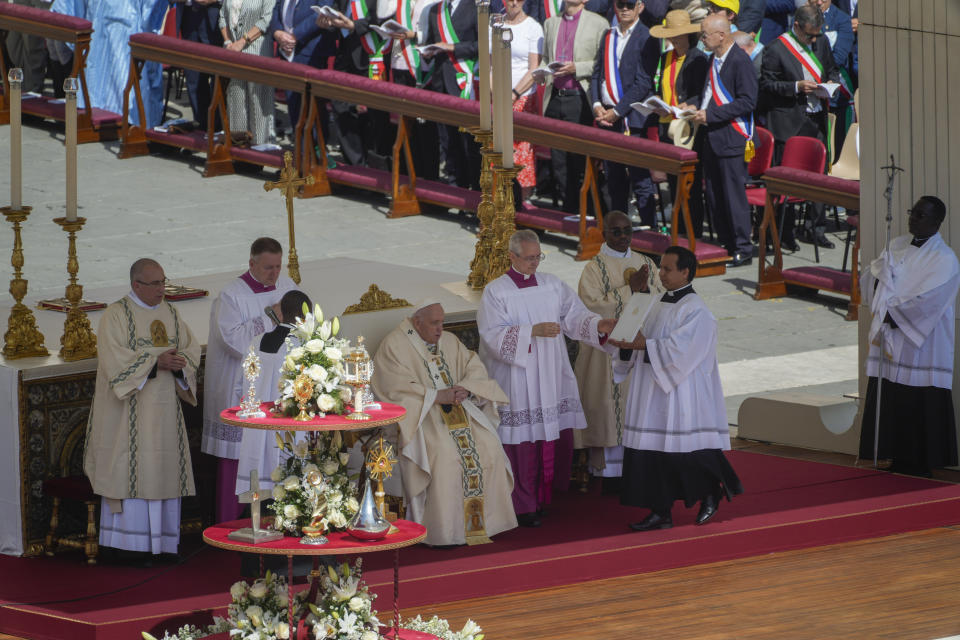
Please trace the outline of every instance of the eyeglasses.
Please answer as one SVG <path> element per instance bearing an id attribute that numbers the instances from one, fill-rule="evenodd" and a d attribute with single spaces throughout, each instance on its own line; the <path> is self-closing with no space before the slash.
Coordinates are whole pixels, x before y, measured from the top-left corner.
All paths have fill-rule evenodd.
<path id="1" fill-rule="evenodd" d="M 627 236 L 632 235 L 633 231 L 632 227 L 606 227 L 612 236 Z"/>
<path id="2" fill-rule="evenodd" d="M 541 254 L 530 256 L 522 256 L 515 254 L 517 258 L 525 262 L 530 263 L 534 263 L 543 261 L 547 257 L 543 253 L 539 253 Z"/>
<path id="3" fill-rule="evenodd" d="M 144 286 L 154 287 L 163 286 L 169 283 L 169 279 L 165 277 L 161 280 L 157 280 L 148 282 L 145 282 L 140 280 L 136 280 L 136 282 Z"/>
<path id="4" fill-rule="evenodd" d="M 637 2 L 625 2 L 619 1 L 615 3 L 616 9 L 633 9 L 637 7 Z"/>

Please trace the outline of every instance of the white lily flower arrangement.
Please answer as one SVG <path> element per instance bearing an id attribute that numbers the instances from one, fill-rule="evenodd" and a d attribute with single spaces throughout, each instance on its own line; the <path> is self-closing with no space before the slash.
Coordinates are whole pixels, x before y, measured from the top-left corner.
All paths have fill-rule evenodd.
<path id="1" fill-rule="evenodd" d="M 336 531 L 344 529 L 359 509 L 355 483 L 351 482 L 347 469 L 349 456 L 340 432 L 317 433 L 314 449 L 305 441 L 296 442 L 291 431 L 283 436 L 276 434 L 278 448 L 291 455 L 271 473 L 271 479 L 275 484 L 272 495 L 274 502 L 266 507 L 275 513 L 273 525 L 275 529 L 288 535 L 301 536 L 303 526 L 321 524 L 327 531 Z"/>
<path id="2" fill-rule="evenodd" d="M 275 403 L 279 411 L 288 416 L 297 415 L 300 409 L 295 398 L 296 380 L 302 376 L 308 377 L 312 391 L 312 396 L 307 406 L 308 413 L 321 416 L 330 413 L 341 415 L 347 412 L 345 405 L 350 399 L 350 388 L 342 384 L 344 375 L 343 355 L 349 350 L 349 341 L 338 337 L 340 326 L 339 317 L 325 320 L 320 305 L 315 305 L 312 311 L 304 304 L 302 317 L 298 317 L 286 339 L 287 353 L 280 371 L 279 389 L 280 397 Z"/>
<path id="3" fill-rule="evenodd" d="M 481 627 L 469 618 L 460 632 L 451 630 L 448 621 L 437 616 L 425 621 L 419 615 L 414 618 L 406 620 L 401 624 L 402 628 L 434 635 L 443 640 L 483 640 L 484 636 Z"/>
<path id="4" fill-rule="evenodd" d="M 380 640 L 379 630 L 380 624 L 373 606 L 376 594 L 370 594 L 367 586 L 362 579 L 362 558 L 357 558 L 352 568 L 346 561 L 335 568 L 329 565 L 327 573 L 322 576 L 318 596 L 318 603 L 309 605 L 311 613 L 307 618 L 307 623 L 311 625 L 315 640 Z"/>

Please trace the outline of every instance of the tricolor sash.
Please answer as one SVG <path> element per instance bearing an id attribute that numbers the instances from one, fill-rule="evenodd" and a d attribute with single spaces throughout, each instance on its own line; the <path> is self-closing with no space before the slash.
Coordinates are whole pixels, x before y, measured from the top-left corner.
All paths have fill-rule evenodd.
<path id="1" fill-rule="evenodd" d="M 459 60 L 452 51 L 447 53 L 456 73 L 456 79 L 460 92 L 460 97 L 466 99 L 473 99 L 473 81 L 475 60 Z M 437 23 L 442 42 L 456 45 L 460 41 L 453 27 L 449 0 L 442 0 L 437 15 Z"/>
<path id="2" fill-rule="evenodd" d="M 409 72 L 416 80 L 417 87 L 422 88 L 426 83 L 429 77 L 429 73 L 425 73 L 421 66 L 421 56 L 415 45 L 404 39 L 399 42 L 401 54 L 406 62 Z M 413 22 L 413 0 L 398 0 L 396 19 L 407 31 L 417 31 Z M 428 66 L 432 69 L 432 60 Z"/>
<path id="3" fill-rule="evenodd" d="M 361 39 L 361 44 L 369 56 L 368 77 L 375 80 L 385 80 L 385 66 L 383 58 L 384 51 L 392 41 L 381 37 L 374 30 L 369 30 Z M 368 11 L 365 0 L 350 0 L 350 17 L 355 23 L 359 20 L 368 18 Z"/>
<path id="4" fill-rule="evenodd" d="M 733 98 L 723 85 L 720 79 L 718 70 L 714 58 L 711 64 L 711 90 L 714 103 L 719 106 L 723 106 L 732 102 Z M 751 113 L 749 120 L 742 117 L 737 117 L 731 121 L 731 126 L 739 133 L 748 140 L 752 140 L 754 124 L 753 117 Z"/>
<path id="5" fill-rule="evenodd" d="M 562 15 L 564 10 L 563 4 L 564 0 L 543 0 L 545 19 Z"/>
<path id="6" fill-rule="evenodd" d="M 821 82 L 823 71 L 823 67 L 817 57 L 810 48 L 799 42 L 796 37 L 791 31 L 787 31 L 777 38 L 786 48 L 789 53 L 800 62 L 805 80 L 811 80 L 817 83 Z"/>
<path id="7" fill-rule="evenodd" d="M 621 76 L 619 69 L 619 62 L 617 54 L 617 46 L 619 38 L 618 28 L 611 28 L 608 32 L 605 40 L 604 49 L 604 82 L 608 96 L 615 106 L 621 101 L 623 93 Z"/>

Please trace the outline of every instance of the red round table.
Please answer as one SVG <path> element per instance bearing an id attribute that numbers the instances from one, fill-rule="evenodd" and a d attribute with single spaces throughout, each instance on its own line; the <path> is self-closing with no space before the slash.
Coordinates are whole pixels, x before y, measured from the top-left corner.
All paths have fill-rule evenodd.
<path id="1" fill-rule="evenodd" d="M 394 550 L 394 619 L 393 638 L 399 635 L 399 549 L 421 542 L 426 536 L 426 528 L 417 523 L 399 519 L 393 523 L 398 530 L 377 541 L 361 541 L 344 532 L 327 532 L 328 543 L 323 545 L 306 545 L 300 543 L 300 538 L 289 536 L 274 541 L 255 544 L 229 539 L 228 534 L 238 529 L 253 526 L 250 518 L 217 524 L 204 530 L 203 537 L 205 542 L 218 548 L 269 555 L 286 555 L 288 559 L 288 601 L 293 604 L 293 556 L 314 556 L 309 600 L 313 599 L 319 584 L 319 557 L 326 555 L 342 555 Z M 370 420 L 351 420 L 342 415 L 330 414 L 304 421 L 285 416 L 273 417 L 273 403 L 265 402 L 260 404 L 267 418 L 239 418 L 237 414 L 241 407 L 232 407 L 221 412 L 220 419 L 224 424 L 261 430 L 319 432 L 363 430 L 394 424 L 406 415 L 406 410 L 400 405 L 382 402 L 381 409 L 364 409 Z M 428 634 L 406 631 L 399 640 L 433 637 Z M 293 624 L 293 606 L 288 606 L 292 639 L 296 637 L 296 629 Z"/>

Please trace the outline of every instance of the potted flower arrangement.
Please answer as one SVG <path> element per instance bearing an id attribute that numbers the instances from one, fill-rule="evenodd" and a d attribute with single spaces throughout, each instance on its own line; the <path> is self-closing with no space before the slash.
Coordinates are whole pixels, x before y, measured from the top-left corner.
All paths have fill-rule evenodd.
<path id="1" fill-rule="evenodd" d="M 325 321 L 320 306 L 316 304 L 312 312 L 305 303 L 302 318 L 297 318 L 291 331 L 286 340 L 288 351 L 280 372 L 281 376 L 279 384 L 280 397 L 275 403 L 278 411 L 287 416 L 294 416 L 305 411 L 310 416 L 332 413 L 340 415 L 346 413 L 345 404 L 350 400 L 350 389 L 342 384 L 344 369 L 342 362 L 344 353 L 348 350 L 349 341 L 338 337 L 340 325 L 337 316 Z"/>
<path id="2" fill-rule="evenodd" d="M 289 535 L 301 536 L 303 527 L 310 525 L 319 526 L 326 530 L 343 530 L 359 508 L 355 484 L 348 477 L 347 464 L 349 457 L 340 432 L 323 432 L 311 435 L 311 441 L 295 442 L 292 432 L 286 432 L 285 436 L 277 435 L 278 446 L 291 455 L 271 473 L 271 479 L 275 483 L 272 496 L 274 500 L 267 508 L 275 512 L 274 528 Z"/>
<path id="3" fill-rule="evenodd" d="M 309 603 L 311 613 L 306 622 L 311 625 L 315 640 L 378 640 L 380 623 L 372 606 L 376 596 L 371 594 L 361 576 L 362 558 L 357 558 L 352 568 L 347 562 L 341 563 L 337 569 L 329 565 L 327 573 L 321 577 L 320 589 L 318 593 L 318 603 Z"/>

